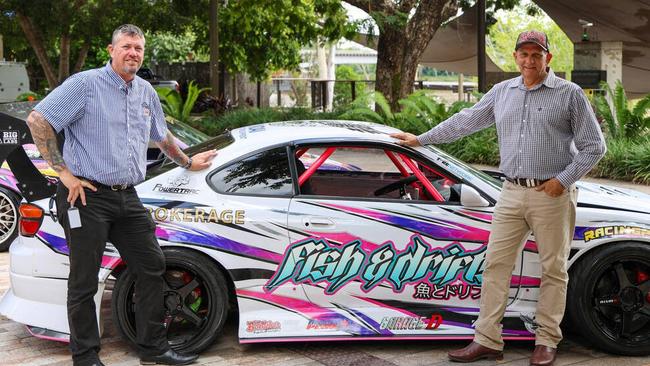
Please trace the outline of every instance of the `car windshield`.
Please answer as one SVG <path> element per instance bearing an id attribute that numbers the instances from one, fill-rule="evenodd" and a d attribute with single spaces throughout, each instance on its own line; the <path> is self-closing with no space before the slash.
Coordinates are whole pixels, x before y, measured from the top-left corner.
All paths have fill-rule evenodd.
<path id="1" fill-rule="evenodd" d="M 192 156 L 198 153 L 213 149 L 220 150 L 231 144 L 235 141 L 229 130 L 227 132 L 207 140 L 197 145 L 192 146 L 183 151 L 189 156 Z M 178 165 L 166 157 L 161 165 L 159 162 L 149 167 L 147 171 L 147 179 L 149 179 L 165 172 L 178 166 Z"/>
<path id="2" fill-rule="evenodd" d="M 433 146 L 429 145 L 424 146 L 445 160 L 448 169 L 456 175 L 464 179 L 468 180 L 472 177 L 478 178 L 488 184 L 499 190 L 502 188 L 502 181 L 496 178 L 491 176 L 484 172 L 471 166 Z"/>
<path id="3" fill-rule="evenodd" d="M 11 116 L 19 119 L 26 120 L 28 116 L 32 109 L 38 102 L 34 101 L 35 102 L 20 102 L 0 103 L 0 112 L 4 113 Z"/>

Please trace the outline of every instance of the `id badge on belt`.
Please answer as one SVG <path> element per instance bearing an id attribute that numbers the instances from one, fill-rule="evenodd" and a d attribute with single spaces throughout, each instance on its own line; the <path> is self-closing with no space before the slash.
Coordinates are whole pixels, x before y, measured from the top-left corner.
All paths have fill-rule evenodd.
<path id="1" fill-rule="evenodd" d="M 81 221 L 80 214 L 78 208 L 71 206 L 67 211 L 69 224 L 71 229 L 78 228 L 79 228 L 83 225 L 81 225 Z"/>

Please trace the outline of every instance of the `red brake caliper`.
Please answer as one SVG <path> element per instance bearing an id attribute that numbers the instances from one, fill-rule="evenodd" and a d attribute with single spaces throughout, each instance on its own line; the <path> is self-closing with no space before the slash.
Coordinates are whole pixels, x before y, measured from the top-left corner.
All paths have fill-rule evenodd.
<path id="1" fill-rule="evenodd" d="M 649 280 L 650 280 L 650 275 L 646 272 L 637 269 L 636 274 L 636 283 L 640 285 L 640 284 L 644 283 Z M 648 292 L 645 297 L 647 302 L 650 303 L 650 292 Z"/>

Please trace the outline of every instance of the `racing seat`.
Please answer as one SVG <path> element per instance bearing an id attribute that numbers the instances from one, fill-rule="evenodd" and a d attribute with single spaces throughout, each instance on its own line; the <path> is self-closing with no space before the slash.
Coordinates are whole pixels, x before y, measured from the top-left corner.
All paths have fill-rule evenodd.
<path id="1" fill-rule="evenodd" d="M 310 179 L 307 179 L 299 188 L 299 194 L 306 195 L 313 195 L 314 193 L 311 184 Z M 306 168 L 303 162 L 298 158 L 296 158 L 297 177 L 300 177 L 306 170 Z"/>

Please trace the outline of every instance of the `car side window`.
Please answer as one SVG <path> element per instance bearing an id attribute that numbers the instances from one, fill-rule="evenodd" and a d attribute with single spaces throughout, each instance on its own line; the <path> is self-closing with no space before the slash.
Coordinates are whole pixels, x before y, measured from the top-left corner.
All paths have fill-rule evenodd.
<path id="1" fill-rule="evenodd" d="M 285 147 L 281 147 L 255 154 L 244 159 L 226 166 L 211 174 L 209 180 L 213 189 L 221 193 L 261 195 L 270 196 L 290 196 L 293 192 L 292 179 L 289 166 L 287 153 Z"/>
<path id="2" fill-rule="evenodd" d="M 458 193 L 452 188 L 456 181 L 433 165 L 407 157 L 391 149 L 362 146 L 334 147 L 324 147 L 312 146 L 296 150 L 296 163 L 300 195 L 310 195 L 358 198 L 374 198 L 431 201 L 451 203 L 460 201 Z M 306 172 L 313 165 L 318 167 L 314 170 Z"/>

